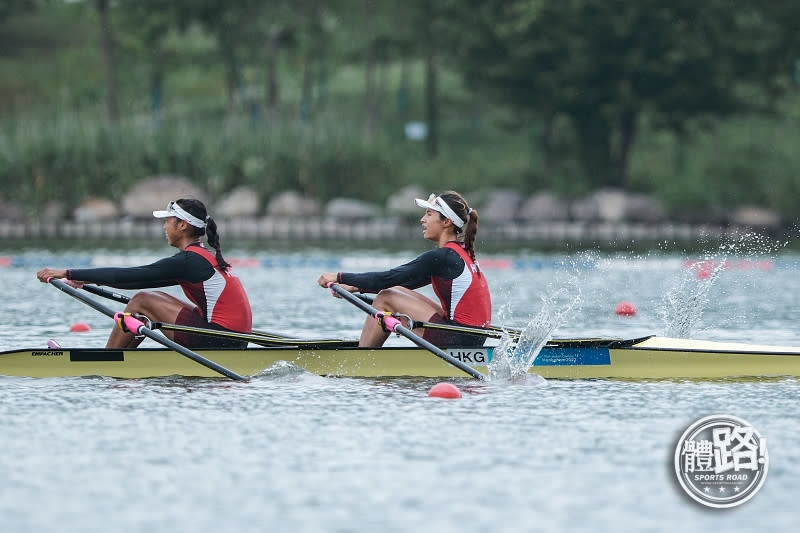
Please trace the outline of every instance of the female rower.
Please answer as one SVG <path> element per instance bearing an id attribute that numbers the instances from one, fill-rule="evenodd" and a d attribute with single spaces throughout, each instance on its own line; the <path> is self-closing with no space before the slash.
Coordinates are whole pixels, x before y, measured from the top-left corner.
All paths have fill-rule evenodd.
<path id="1" fill-rule="evenodd" d="M 45 268 L 36 273 L 39 280 L 46 283 L 51 278 L 67 278 L 75 287 L 87 282 L 123 289 L 139 289 L 180 285 L 191 304 L 161 291 L 141 291 L 132 296 L 124 311 L 143 314 L 153 322 L 174 323 L 187 326 L 234 332 L 251 332 L 252 318 L 249 300 L 241 283 L 222 256 L 216 222 L 209 216 L 203 203 L 193 199 L 180 199 L 168 203 L 166 211 L 153 211 L 154 217 L 165 219 L 163 226 L 168 243 L 180 251 L 174 255 L 145 266 L 122 268 L 57 269 Z M 201 335 L 175 331 L 163 331 L 166 335 L 178 343 L 191 348 L 246 347 L 247 342 L 219 336 Z M 138 346 L 142 340 L 116 326 L 107 341 L 107 348 L 130 348 Z M 215 249 L 214 254 L 204 246 L 199 238 L 206 234 L 209 245 Z"/>
<path id="2" fill-rule="evenodd" d="M 414 320 L 449 325 L 479 327 L 489 326 L 491 319 L 491 300 L 486 280 L 476 260 L 474 247 L 478 224 L 478 212 L 469 207 L 465 199 L 453 190 L 437 196 L 432 194 L 427 201 L 416 198 L 416 205 L 427 209 L 420 221 L 423 229 L 423 237 L 436 243 L 438 247 L 422 254 L 411 262 L 384 272 L 352 273 L 323 273 L 317 280 L 324 287 L 335 281 L 348 291 L 377 293 L 373 306 L 379 310 L 408 315 Z M 437 346 L 475 347 L 484 345 L 485 337 L 467 334 L 445 329 L 417 328 L 416 333 Z M 362 329 L 359 346 L 381 346 L 390 335 L 374 318 L 368 317 Z M 440 302 L 412 290 L 430 284 Z"/>

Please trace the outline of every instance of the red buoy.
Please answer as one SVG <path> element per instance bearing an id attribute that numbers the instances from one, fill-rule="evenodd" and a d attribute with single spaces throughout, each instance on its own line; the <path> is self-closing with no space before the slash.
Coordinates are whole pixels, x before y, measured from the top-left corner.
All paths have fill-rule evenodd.
<path id="1" fill-rule="evenodd" d="M 634 316 L 637 312 L 636 308 L 633 304 L 629 302 L 625 301 L 618 303 L 615 309 L 615 313 L 619 316 Z"/>
<path id="2" fill-rule="evenodd" d="M 435 385 L 431 388 L 428 394 L 429 397 L 450 398 L 461 398 L 461 392 L 455 385 L 446 382 L 442 382 Z"/>
<path id="3" fill-rule="evenodd" d="M 696 276 L 697 278 L 702 280 L 706 280 L 711 278 L 713 272 L 709 269 L 705 268 L 698 270 Z"/>
<path id="4" fill-rule="evenodd" d="M 72 332 L 87 332 L 91 330 L 90 326 L 86 323 L 82 322 L 78 322 L 73 324 L 70 328 L 71 333 Z"/>

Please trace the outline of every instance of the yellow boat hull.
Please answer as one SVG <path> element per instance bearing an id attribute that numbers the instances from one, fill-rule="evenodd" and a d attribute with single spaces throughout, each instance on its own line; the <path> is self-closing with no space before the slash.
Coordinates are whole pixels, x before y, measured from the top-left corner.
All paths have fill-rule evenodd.
<path id="1" fill-rule="evenodd" d="M 618 379 L 674 379 L 759 378 L 781 376 L 800 376 L 800 348 L 650 337 L 632 340 L 604 339 L 555 340 L 544 348 L 528 371 L 548 378 L 571 379 L 603 378 Z M 254 376 L 281 362 L 288 362 L 304 370 L 318 375 L 350 377 L 398 377 L 402 376 L 444 378 L 467 377 L 465 373 L 429 352 L 420 348 L 390 347 L 377 349 L 359 348 L 339 348 L 258 347 L 239 350 L 198 350 L 199 354 L 241 375 Z M 0 375 L 38 377 L 55 377 L 96 375 L 120 378 L 143 378 L 165 376 L 222 377 L 214 371 L 170 350 L 158 348 L 119 350 L 63 348 L 59 349 L 23 349 L 0 352 Z M 496 355 L 493 347 L 444 349 L 447 353 L 486 374 L 490 363 Z"/>

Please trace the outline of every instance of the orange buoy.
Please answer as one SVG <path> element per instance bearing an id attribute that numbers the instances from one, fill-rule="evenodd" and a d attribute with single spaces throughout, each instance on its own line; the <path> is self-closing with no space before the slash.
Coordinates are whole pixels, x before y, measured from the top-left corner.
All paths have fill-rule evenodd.
<path id="1" fill-rule="evenodd" d="M 431 388 L 428 394 L 429 397 L 450 398 L 461 398 L 461 392 L 455 385 L 446 382 L 442 382 L 435 385 Z"/>
<path id="2" fill-rule="evenodd" d="M 72 332 L 87 332 L 91 330 L 90 326 L 86 323 L 82 322 L 78 322 L 73 324 L 70 328 L 71 333 Z"/>
<path id="3" fill-rule="evenodd" d="M 618 303 L 615 309 L 615 313 L 619 316 L 634 316 L 637 312 L 636 308 L 633 304 L 629 302 L 625 301 Z"/>

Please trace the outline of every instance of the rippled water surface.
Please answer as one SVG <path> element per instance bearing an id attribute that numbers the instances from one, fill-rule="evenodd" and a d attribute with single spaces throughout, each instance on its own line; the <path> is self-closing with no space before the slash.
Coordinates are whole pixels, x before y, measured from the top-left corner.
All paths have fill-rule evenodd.
<path id="1" fill-rule="evenodd" d="M 455 532 L 518 531 L 787 531 L 795 525 L 799 451 L 798 380 L 690 382 L 678 381 L 492 381 L 454 380 L 465 396 L 455 401 L 427 397 L 436 380 L 323 378 L 279 365 L 245 384 L 216 379 L 120 380 L 96 377 L 43 379 L 0 377 L 0 531 L 422 531 Z M 495 322 L 519 326 L 544 313 L 559 320 L 554 336 L 621 336 L 689 332 L 693 338 L 800 345 L 797 323 L 799 282 L 796 256 L 717 254 L 706 270 L 691 269 L 680 255 L 544 256 L 515 253 L 487 257 L 503 268 L 486 268 L 494 295 Z M 680 435 L 694 420 L 716 413 L 733 414 L 753 424 L 769 444 L 770 465 L 766 482 L 754 499 L 732 510 L 707 510 L 680 490 L 670 464 Z M 41 347 L 52 336 L 67 346 L 102 346 L 111 320 L 57 290 L 34 280 L 38 266 L 66 266 L 89 252 L 0 251 L 0 256 L 13 256 L 15 266 L 0 267 L 7 291 L 0 312 L 0 348 Z M 323 267 L 341 256 L 314 250 L 282 255 L 284 265 L 240 267 L 238 271 L 253 299 L 254 327 L 304 336 L 357 336 L 364 314 L 314 284 Z M 346 265 L 386 265 L 412 258 L 419 250 L 403 252 L 348 252 Z M 169 253 L 156 249 L 91 255 L 131 265 Z M 635 317 L 617 317 L 613 307 L 622 300 L 636 304 Z M 69 325 L 86 321 L 93 330 L 80 334 L 69 333 Z M 230 257 L 254 256 L 253 252 L 231 251 Z"/>

